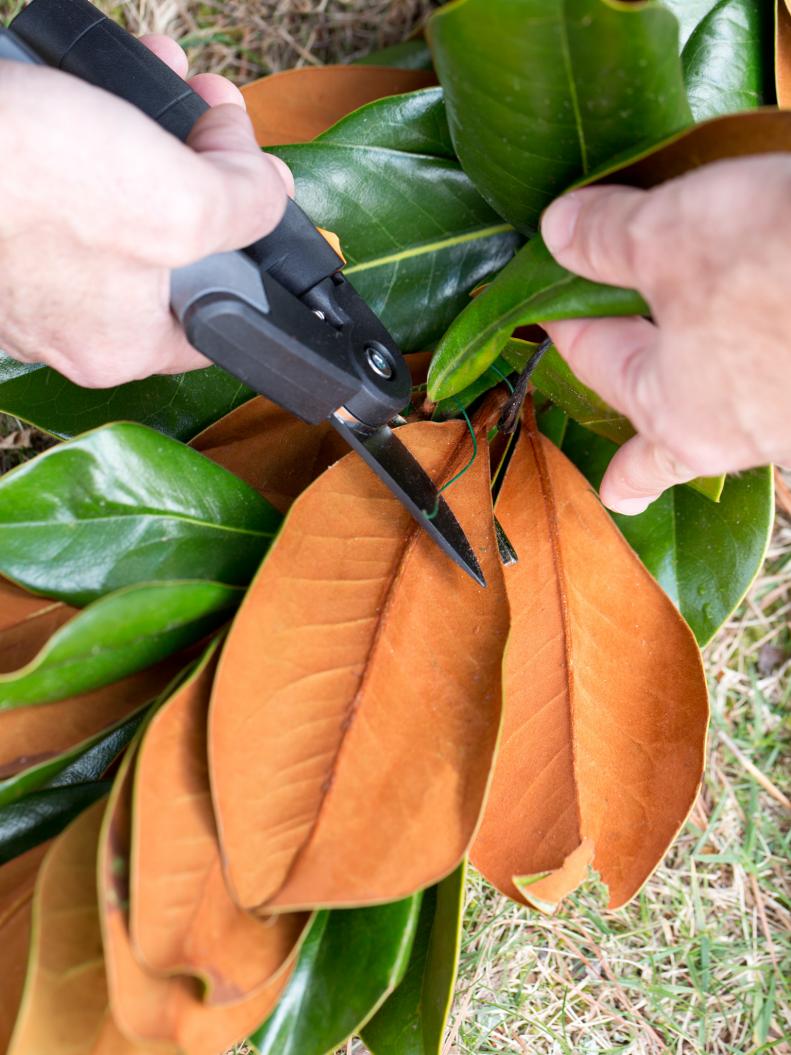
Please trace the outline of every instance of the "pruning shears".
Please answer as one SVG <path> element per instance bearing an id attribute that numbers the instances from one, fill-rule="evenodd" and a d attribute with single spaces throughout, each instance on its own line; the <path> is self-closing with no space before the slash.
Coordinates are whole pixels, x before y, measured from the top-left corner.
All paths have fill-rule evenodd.
<path id="1" fill-rule="evenodd" d="M 383 481 L 447 555 L 483 586 L 481 567 L 458 521 L 422 467 L 397 437 L 393 427 L 410 394 L 410 374 L 395 340 L 341 272 L 345 263 L 295 202 L 291 201 L 277 230 L 242 250 L 214 255 L 171 273 L 171 307 L 194 347 L 233 376 L 311 425 L 328 420 Z M 162 61 L 87 0 L 33 0 L 0 35 L 0 59 L 43 64 L 63 70 L 132 103 L 183 142 L 208 105 Z"/>

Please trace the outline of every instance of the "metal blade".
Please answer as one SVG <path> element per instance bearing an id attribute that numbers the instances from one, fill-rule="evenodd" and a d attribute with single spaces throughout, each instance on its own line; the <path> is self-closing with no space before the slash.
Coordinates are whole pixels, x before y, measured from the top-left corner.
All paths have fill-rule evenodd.
<path id="1" fill-rule="evenodd" d="M 365 461 L 446 554 L 478 583 L 485 588 L 486 582 L 477 559 L 457 519 L 423 468 L 387 425 L 377 427 L 367 426 L 342 409 L 330 417 L 331 423 L 347 442 Z M 436 506 L 436 514 L 429 519 L 427 513 L 432 513 Z"/>

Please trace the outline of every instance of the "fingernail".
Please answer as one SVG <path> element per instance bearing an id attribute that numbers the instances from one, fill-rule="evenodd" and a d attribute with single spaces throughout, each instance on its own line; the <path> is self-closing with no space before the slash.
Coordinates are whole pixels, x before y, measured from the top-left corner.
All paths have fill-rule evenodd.
<path id="1" fill-rule="evenodd" d="M 636 498 L 633 499 L 624 499 L 608 502 L 608 506 L 615 512 L 629 516 L 634 516 L 643 513 L 654 499 Z"/>
<path id="2" fill-rule="evenodd" d="M 553 254 L 560 252 L 571 244 L 581 206 L 581 200 L 572 193 L 563 196 L 550 205 L 544 214 L 541 223 L 541 230 L 545 243 Z"/>

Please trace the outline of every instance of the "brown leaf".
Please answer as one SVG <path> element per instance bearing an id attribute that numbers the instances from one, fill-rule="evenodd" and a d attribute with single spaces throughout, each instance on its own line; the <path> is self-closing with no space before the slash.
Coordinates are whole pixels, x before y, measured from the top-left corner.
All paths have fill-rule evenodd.
<path id="1" fill-rule="evenodd" d="M 791 108 L 791 8 L 786 0 L 777 0 L 776 41 L 776 61 L 775 65 L 776 81 L 776 89 L 778 106 L 782 108 Z"/>
<path id="2" fill-rule="evenodd" d="M 286 964 L 310 917 L 306 914 L 284 914 L 272 919 L 258 919 L 235 906 L 225 885 L 211 800 L 206 749 L 206 723 L 209 697 L 216 666 L 216 653 L 184 691 L 176 693 L 157 713 L 148 726 L 139 750 L 134 781 L 134 821 L 131 882 L 130 929 L 137 959 L 157 973 L 194 975 L 205 982 L 210 1004 L 234 1003 L 260 989 Z"/>
<path id="3" fill-rule="evenodd" d="M 348 446 L 328 422 L 315 425 L 308 425 L 264 397 L 259 396 L 238 407 L 194 437 L 189 445 L 230 471 L 254 488 L 279 511 L 285 513 L 299 494 L 329 466 L 348 453 Z M 414 385 L 424 385 L 432 352 L 411 354 L 408 361 Z"/>
<path id="4" fill-rule="evenodd" d="M 331 65 L 322 67 L 308 67 L 289 70 L 254 81 L 242 90 L 259 145 L 263 147 L 310 141 L 349 113 L 368 103 L 384 97 L 425 88 L 437 84 L 434 72 L 360 65 Z"/>
<path id="5" fill-rule="evenodd" d="M 578 884 L 590 859 L 610 888 L 610 907 L 621 906 L 636 893 L 662 857 L 690 811 L 701 779 L 708 713 L 707 692 L 699 651 L 689 628 L 617 530 L 587 482 L 562 453 L 536 431 L 534 422 L 526 423 L 509 468 L 497 506 L 498 517 L 521 559 L 504 574 L 513 617 L 504 670 L 504 729 L 484 819 L 472 851 L 472 861 L 496 887 L 514 899 L 550 909 Z"/>
<path id="6" fill-rule="evenodd" d="M 18 1013 L 25 978 L 31 926 L 33 893 L 41 862 L 51 843 L 45 843 L 16 858 L 0 867 L 0 1051 L 6 1052 Z"/>
<path id="7" fill-rule="evenodd" d="M 693 126 L 682 132 L 657 149 L 652 148 L 632 163 L 612 168 L 609 172 L 603 172 L 593 180 L 597 183 L 616 182 L 638 187 L 649 188 L 715 161 L 757 154 L 786 153 L 791 149 L 791 110 L 780 111 L 766 108 L 717 117 Z"/>
<path id="8" fill-rule="evenodd" d="M 338 433 L 327 423 L 308 425 L 263 397 L 257 397 L 237 408 L 203 431 L 191 441 L 190 445 L 246 482 L 281 512 L 286 512 L 294 500 L 324 469 L 348 452 L 348 447 Z"/>
<path id="9" fill-rule="evenodd" d="M 186 664 L 185 654 L 181 653 L 165 660 L 153 667 L 130 676 L 118 682 L 84 694 L 50 704 L 33 707 L 24 707 L 0 712 L 0 780 L 64 752 L 114 724 L 157 697 Z"/>
<path id="10" fill-rule="evenodd" d="M 33 906 L 33 933 L 24 993 L 8 1055 L 143 1055 L 145 1049 L 128 1043 L 117 1031 L 109 1012 L 96 893 L 96 849 L 105 803 L 100 801 L 80 816 L 52 845 L 40 870 Z"/>
<path id="11" fill-rule="evenodd" d="M 215 806 L 229 881 L 240 905 L 278 910 L 380 902 L 399 898 L 448 874 L 463 856 L 478 820 L 499 723 L 501 653 L 509 621 L 492 522 L 488 460 L 484 454 L 446 494 L 482 563 L 488 586 L 484 591 L 447 559 L 357 456 L 350 455 L 332 467 L 296 501 L 233 625 L 220 662 L 210 709 L 209 748 Z M 447 479 L 469 460 L 471 444 L 463 422 L 421 423 L 400 428 L 398 434 L 434 479 Z"/>
<path id="12" fill-rule="evenodd" d="M 114 1019 L 125 1036 L 136 1043 L 167 1045 L 185 1055 L 215 1055 L 243 1039 L 269 1015 L 290 977 L 291 965 L 252 997 L 230 1006 L 212 1006 L 202 1002 L 200 985 L 195 978 L 181 976 L 161 977 L 148 970 L 136 958 L 129 936 L 129 868 L 132 815 L 132 784 L 134 751 L 132 747 L 122 763 L 108 803 L 99 846 L 99 900 L 110 1000 Z M 202 674 L 199 667 L 192 678 L 180 688 L 179 693 L 189 693 L 191 682 Z"/>
<path id="13" fill-rule="evenodd" d="M 0 674 L 16 670 L 31 660 L 54 633 L 77 613 L 77 609 L 56 601 L 34 595 L 7 581 L 0 579 Z"/>

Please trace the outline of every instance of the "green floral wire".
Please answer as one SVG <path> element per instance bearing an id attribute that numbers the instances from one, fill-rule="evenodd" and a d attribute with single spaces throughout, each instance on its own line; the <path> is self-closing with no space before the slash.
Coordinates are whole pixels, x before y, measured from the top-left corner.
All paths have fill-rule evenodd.
<path id="1" fill-rule="evenodd" d="M 491 370 L 506 384 L 512 394 L 515 392 L 514 386 L 508 377 L 500 371 L 494 362 L 489 368 Z"/>
<path id="2" fill-rule="evenodd" d="M 438 490 L 434 508 L 431 513 L 425 510 L 422 511 L 427 520 L 433 520 L 436 516 L 439 509 L 440 495 L 448 488 L 462 477 L 472 466 L 477 458 L 478 450 L 477 438 L 472 424 L 465 408 L 456 400 L 457 403 L 466 423 L 472 440 L 473 448 L 472 454 L 468 463 Z"/>

